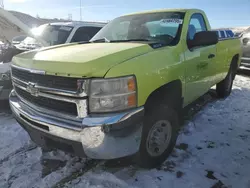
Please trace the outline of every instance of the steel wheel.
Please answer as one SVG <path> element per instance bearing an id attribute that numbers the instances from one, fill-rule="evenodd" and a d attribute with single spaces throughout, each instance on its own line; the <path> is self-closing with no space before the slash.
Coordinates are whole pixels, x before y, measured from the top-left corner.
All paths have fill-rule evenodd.
<path id="1" fill-rule="evenodd" d="M 161 120 L 159 121 L 158 121 L 154 124 L 149 132 L 146 143 L 146 147 L 147 151 L 152 157 L 156 157 L 162 155 L 164 152 L 168 147 L 171 139 L 172 133 L 172 128 L 170 122 L 166 120 Z"/>

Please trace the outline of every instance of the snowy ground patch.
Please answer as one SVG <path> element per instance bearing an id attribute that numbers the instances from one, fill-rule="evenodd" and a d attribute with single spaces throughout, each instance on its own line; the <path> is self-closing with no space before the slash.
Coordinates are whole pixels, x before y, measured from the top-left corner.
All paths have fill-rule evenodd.
<path id="1" fill-rule="evenodd" d="M 170 157 L 166 160 L 164 164 L 158 168 L 149 170 L 139 168 L 135 165 L 128 163 L 127 167 L 122 164 L 106 165 L 107 161 L 97 161 L 85 159 L 81 159 L 58 151 L 51 152 L 43 155 L 40 148 L 36 147 L 29 139 L 27 134 L 15 121 L 10 114 L 0 113 L 0 187 L 59 187 L 94 188 L 137 187 L 142 188 L 163 188 L 167 187 L 174 188 L 192 188 L 229 187 L 246 188 L 250 187 L 250 108 L 250 78 L 242 76 L 237 76 L 234 85 L 232 94 L 226 100 L 219 100 L 215 99 L 209 103 L 182 127 L 176 148 Z"/>

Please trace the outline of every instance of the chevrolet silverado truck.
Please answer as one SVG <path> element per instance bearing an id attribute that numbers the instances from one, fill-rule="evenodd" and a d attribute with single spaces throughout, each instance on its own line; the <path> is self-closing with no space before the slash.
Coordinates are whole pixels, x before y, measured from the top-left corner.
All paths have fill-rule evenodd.
<path id="1" fill-rule="evenodd" d="M 146 168 L 154 167 L 162 163 L 171 153 L 175 145 L 181 120 L 182 109 L 189 104 L 207 92 L 215 84 L 218 97 L 227 97 L 232 89 L 233 80 L 241 58 L 240 40 L 235 38 L 219 40 L 216 32 L 210 30 L 210 25 L 204 12 L 196 9 L 174 9 L 137 13 L 119 17 L 110 22 L 102 29 L 87 43 L 75 43 L 45 48 L 20 54 L 14 57 L 12 67 L 12 76 L 14 88 L 10 95 L 10 106 L 17 121 L 29 134 L 32 140 L 43 148 L 50 149 L 55 148 L 74 153 L 79 156 L 85 156 L 95 159 L 113 159 L 128 156 L 132 156 L 139 165 Z"/>

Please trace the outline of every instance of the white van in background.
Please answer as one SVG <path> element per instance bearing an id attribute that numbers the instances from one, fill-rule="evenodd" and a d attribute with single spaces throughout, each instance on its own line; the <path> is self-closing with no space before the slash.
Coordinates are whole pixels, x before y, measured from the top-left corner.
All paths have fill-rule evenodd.
<path id="1" fill-rule="evenodd" d="M 39 37 L 45 41 L 48 45 L 49 46 L 75 42 L 85 42 L 90 40 L 102 27 L 106 25 L 106 23 L 94 22 L 58 22 L 60 23 L 55 23 L 45 24 L 31 30 L 31 31 L 34 35 Z M 31 37 L 26 37 L 20 44 L 16 46 L 18 49 L 23 50 L 31 50 L 39 48 L 43 46 L 42 44 L 41 44 L 35 39 Z"/>
<path id="2" fill-rule="evenodd" d="M 60 21 L 59 23 L 55 23 L 45 24 L 31 30 L 32 34 L 37 37 L 41 39 L 50 46 L 68 43 L 77 42 L 86 42 L 90 40 L 102 27 L 106 25 L 106 23 L 96 22 L 69 22 L 65 23 Z M 33 37 L 26 37 L 23 41 L 18 44 L 12 46 L 5 50 L 1 51 L 2 54 L 0 58 L 0 100 L 4 100 L 8 99 L 8 96 L 12 88 L 10 73 L 10 66 L 13 55 L 14 56 L 25 51 L 37 49 L 44 46 Z"/>
<path id="3" fill-rule="evenodd" d="M 12 45 L 15 46 L 21 43 L 27 36 L 25 35 L 21 35 L 14 37 L 11 42 Z"/>

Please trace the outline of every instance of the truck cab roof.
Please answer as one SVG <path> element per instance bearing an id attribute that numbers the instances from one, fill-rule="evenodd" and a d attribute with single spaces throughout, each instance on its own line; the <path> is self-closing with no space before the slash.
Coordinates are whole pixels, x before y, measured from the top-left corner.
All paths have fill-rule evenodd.
<path id="1" fill-rule="evenodd" d="M 199 9 L 160 9 L 158 10 L 146 11 L 133 13 L 124 15 L 125 16 L 131 15 L 144 14 L 151 13 L 166 12 L 203 12 L 201 13 L 205 12 Z"/>

